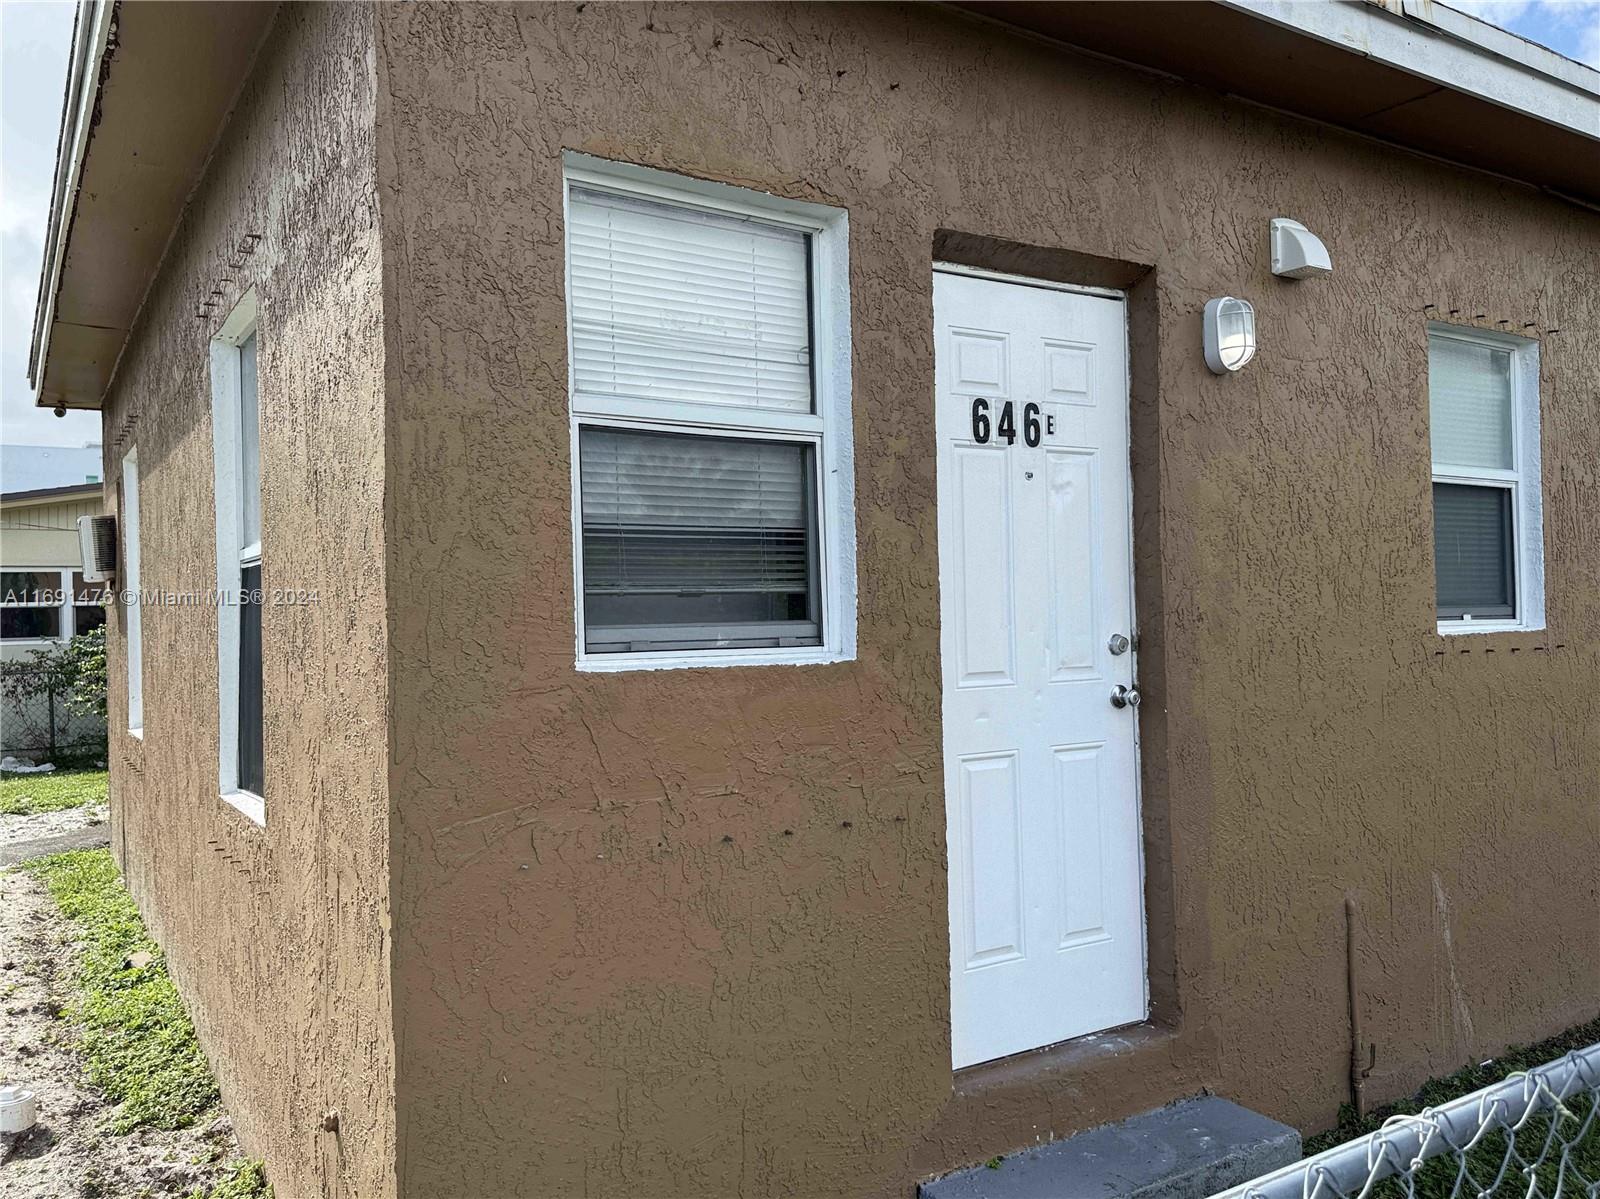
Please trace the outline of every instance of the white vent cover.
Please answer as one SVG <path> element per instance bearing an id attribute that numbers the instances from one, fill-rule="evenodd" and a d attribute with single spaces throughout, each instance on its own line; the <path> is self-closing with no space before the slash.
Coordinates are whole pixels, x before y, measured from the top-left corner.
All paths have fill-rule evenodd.
<path id="1" fill-rule="evenodd" d="M 1323 242 L 1302 223 L 1288 218 L 1275 218 L 1270 221 L 1271 267 L 1273 274 L 1284 278 L 1302 279 L 1323 276 L 1333 273 L 1330 256 Z"/>

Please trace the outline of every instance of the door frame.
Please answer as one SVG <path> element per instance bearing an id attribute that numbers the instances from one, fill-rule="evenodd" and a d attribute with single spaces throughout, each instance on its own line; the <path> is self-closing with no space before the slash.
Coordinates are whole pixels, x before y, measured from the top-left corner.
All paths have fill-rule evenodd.
<path id="1" fill-rule="evenodd" d="M 1117 301 L 1122 305 L 1123 368 L 1121 386 L 1128 457 L 1126 465 L 1127 499 L 1128 600 L 1135 687 L 1139 685 L 1141 673 L 1140 640 L 1141 614 L 1137 591 L 1138 559 L 1134 534 L 1137 514 L 1132 455 L 1134 394 L 1131 297 L 1127 289 L 1097 286 L 1019 274 L 935 258 L 931 275 L 948 274 Z M 1140 925 L 1139 935 L 1144 1017 L 1139 1021 L 1113 1028 L 1136 1028 L 1156 1020 L 1151 977 L 1151 924 L 1144 796 L 1143 705 L 1134 713 L 1132 736 L 1135 825 L 1139 832 L 1137 848 Z M 1114 1029 L 1103 1029 L 1064 1041 L 1052 1042 L 1002 1058 L 952 1069 L 957 1075 L 984 1070 L 1024 1054 L 1070 1043 Z M 944 665 L 941 645 L 941 692 L 940 747 L 942 761 L 946 744 L 944 725 Z M 947 962 L 953 969 L 954 944 L 946 916 Z M 934 419 L 935 455 L 939 452 L 937 410 Z M 947 821 L 950 795 L 941 782 Z M 947 999 L 947 1020 L 953 1021 L 953 997 Z M 938 327 L 934 322 L 934 354 L 938 356 Z M 936 522 L 941 519 L 936 498 Z M 930 310 L 933 282 L 930 277 Z M 947 844 L 947 878 L 949 869 Z"/>

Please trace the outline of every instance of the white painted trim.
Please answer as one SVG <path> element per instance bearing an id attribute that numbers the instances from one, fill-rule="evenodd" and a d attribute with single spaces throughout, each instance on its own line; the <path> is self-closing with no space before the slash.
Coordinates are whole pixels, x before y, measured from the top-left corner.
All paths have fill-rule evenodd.
<path id="1" fill-rule="evenodd" d="M 1404 16 L 1363 0 L 1220 0 L 1229 7 L 1456 91 L 1477 96 L 1500 106 L 1600 142 L 1600 72 L 1504 32 L 1432 0 L 1400 0 Z"/>
<path id="2" fill-rule="evenodd" d="M 55 637 L 13 638 L 3 639 L 3 645 L 14 647 L 46 647 L 65 644 L 76 633 L 74 573 L 81 568 L 73 566 L 48 565 L 32 566 L 7 564 L 4 569 L 8 571 L 57 575 L 57 588 L 60 599 L 57 605 L 0 602 L 0 609 L 27 609 L 56 607 L 59 635 Z"/>
<path id="3" fill-rule="evenodd" d="M 82 0 L 63 108 L 60 144 L 64 151 L 58 157 L 46 237 L 46 247 L 36 303 L 28 377 L 30 385 L 37 391 L 47 361 L 56 301 L 84 158 L 93 125 L 93 116 L 98 100 L 101 77 L 100 65 L 106 53 L 115 5 L 113 0 Z"/>
<path id="4" fill-rule="evenodd" d="M 236 809 L 259 826 L 265 827 L 265 807 L 263 799 L 251 792 L 236 789 L 223 791 L 220 797 L 222 801 Z"/>
<path id="5" fill-rule="evenodd" d="M 564 155 L 564 218 L 574 184 L 726 214 L 730 213 L 805 230 L 812 236 L 812 313 L 815 413 L 797 414 L 721 405 L 643 401 L 578 393 L 572 377 L 573 348 L 568 320 L 571 510 L 575 608 L 575 658 L 578 671 L 602 673 L 643 670 L 750 665 L 815 665 L 855 659 L 857 651 L 857 596 L 848 242 L 848 214 L 841 209 L 567 151 Z M 581 504 L 578 443 L 579 424 L 683 431 L 687 429 L 811 442 L 818 446 L 818 536 L 823 645 L 811 647 L 589 654 L 584 646 Z M 565 283 L 571 296 L 570 254 L 565 254 Z"/>
<path id="6" fill-rule="evenodd" d="M 142 652 L 141 555 L 141 531 L 137 450 L 134 445 L 123 458 L 121 479 L 124 576 L 122 582 L 127 715 L 128 729 L 141 735 L 144 722 Z"/>
<path id="7" fill-rule="evenodd" d="M 1432 482 L 1503 486 L 1512 491 L 1513 542 L 1516 555 L 1516 618 L 1511 620 L 1459 618 L 1435 621 L 1439 634 L 1454 635 L 1508 631 L 1536 631 L 1546 628 L 1545 579 L 1539 373 L 1539 342 L 1532 338 L 1431 321 L 1427 327 L 1428 339 L 1447 338 L 1510 352 L 1511 360 L 1513 471 L 1433 465 Z"/>
<path id="8" fill-rule="evenodd" d="M 240 346 L 256 329 L 258 321 L 258 295 L 253 287 L 241 298 L 210 342 L 216 549 L 218 704 L 218 782 L 221 798 L 260 824 L 265 824 L 264 800 L 238 788 L 239 654 L 240 628 L 239 581 L 242 562 L 241 467 L 242 437 L 239 425 L 242 381 Z"/>
<path id="9" fill-rule="evenodd" d="M 934 273 L 956 274 L 1031 287 L 1122 301 L 1126 301 L 1126 292 L 1122 290 L 1090 286 L 1009 273 L 963 264 L 939 261 L 934 263 Z"/>

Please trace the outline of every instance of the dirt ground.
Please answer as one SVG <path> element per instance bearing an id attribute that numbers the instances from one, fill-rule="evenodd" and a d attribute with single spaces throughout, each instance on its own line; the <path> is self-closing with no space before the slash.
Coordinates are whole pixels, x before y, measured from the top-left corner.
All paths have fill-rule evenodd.
<path id="1" fill-rule="evenodd" d="M 222 1176 L 222 1164 L 241 1155 L 229 1121 L 219 1110 L 214 1118 L 179 1132 L 142 1129 L 121 1137 L 108 1131 L 113 1106 L 84 1079 L 81 1059 L 72 1047 L 74 1029 L 56 1014 L 68 997 L 77 951 L 71 931 L 40 884 L 30 875 L 11 870 L 0 874 L 0 1080 L 37 1092 L 40 1123 L 21 1137 L 0 1136 L 0 1196 L 4 1199 L 134 1199 L 145 1196 L 186 1196 L 198 1186 L 203 1192 Z"/>
<path id="2" fill-rule="evenodd" d="M 104 803 L 26 815 L 0 815 L 0 847 L 47 837 L 96 825 L 104 825 L 108 819 L 108 808 Z"/>

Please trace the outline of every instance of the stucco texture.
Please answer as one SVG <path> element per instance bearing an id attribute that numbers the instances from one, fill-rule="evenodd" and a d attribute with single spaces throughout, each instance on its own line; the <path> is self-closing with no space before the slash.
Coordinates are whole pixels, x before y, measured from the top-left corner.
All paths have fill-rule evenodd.
<path id="1" fill-rule="evenodd" d="M 394 1195 L 393 1050 L 389 971 L 386 601 L 382 544 L 384 394 L 380 246 L 375 177 L 373 13 L 362 6 L 284 7 L 267 38 L 143 307 L 104 409 L 109 510 L 120 511 L 120 461 L 138 445 L 143 588 L 195 598 L 181 606 L 147 600 L 143 608 L 144 739 L 128 735 L 122 610 L 113 613 L 111 715 L 113 846 L 139 907 L 167 953 L 246 1150 L 266 1158 L 281 1198 Z M 266 743 L 266 827 L 219 799 L 217 618 L 205 599 L 217 584 L 208 340 L 249 287 L 259 296 Z M 317 592 L 313 604 L 273 603 L 272 592 L 285 588 Z M 340 1134 L 322 1131 L 326 1111 L 338 1111 Z M 238 249 L 258 233 L 252 254 Z"/>
<path id="2" fill-rule="evenodd" d="M 1595 1014 L 1600 987 L 1600 807 L 1597 803 L 1600 378 L 1600 218 L 1533 191 L 926 8 L 562 4 L 383 7 L 378 14 L 379 147 L 389 374 L 387 577 L 406 580 L 391 596 L 392 844 L 400 1192 L 407 1195 L 905 1195 L 918 1177 L 1209 1088 L 1306 1128 L 1325 1126 L 1348 1091 L 1344 893 L 1361 901 L 1365 1024 L 1378 1050 L 1369 1092 L 1392 1097 L 1433 1073 Z M 1149 1026 L 954 1076 L 949 1067 L 930 271 L 941 230 L 1119 263 L 1133 284 L 1136 531 L 1154 1019 Z M 560 157 L 567 148 L 845 207 L 850 211 L 860 650 L 847 664 L 595 675 L 575 672 Z M 1549 631 L 1448 640 L 1435 634 L 1425 321 L 1456 309 L 1457 320 L 1541 336 Z M 1201 363 L 1199 313 L 1219 293 L 1257 302 L 1262 352 L 1240 377 L 1215 379 Z M 1304 220 L 1333 250 L 1332 278 L 1288 283 L 1268 274 L 1267 223 L 1280 214 Z"/>

